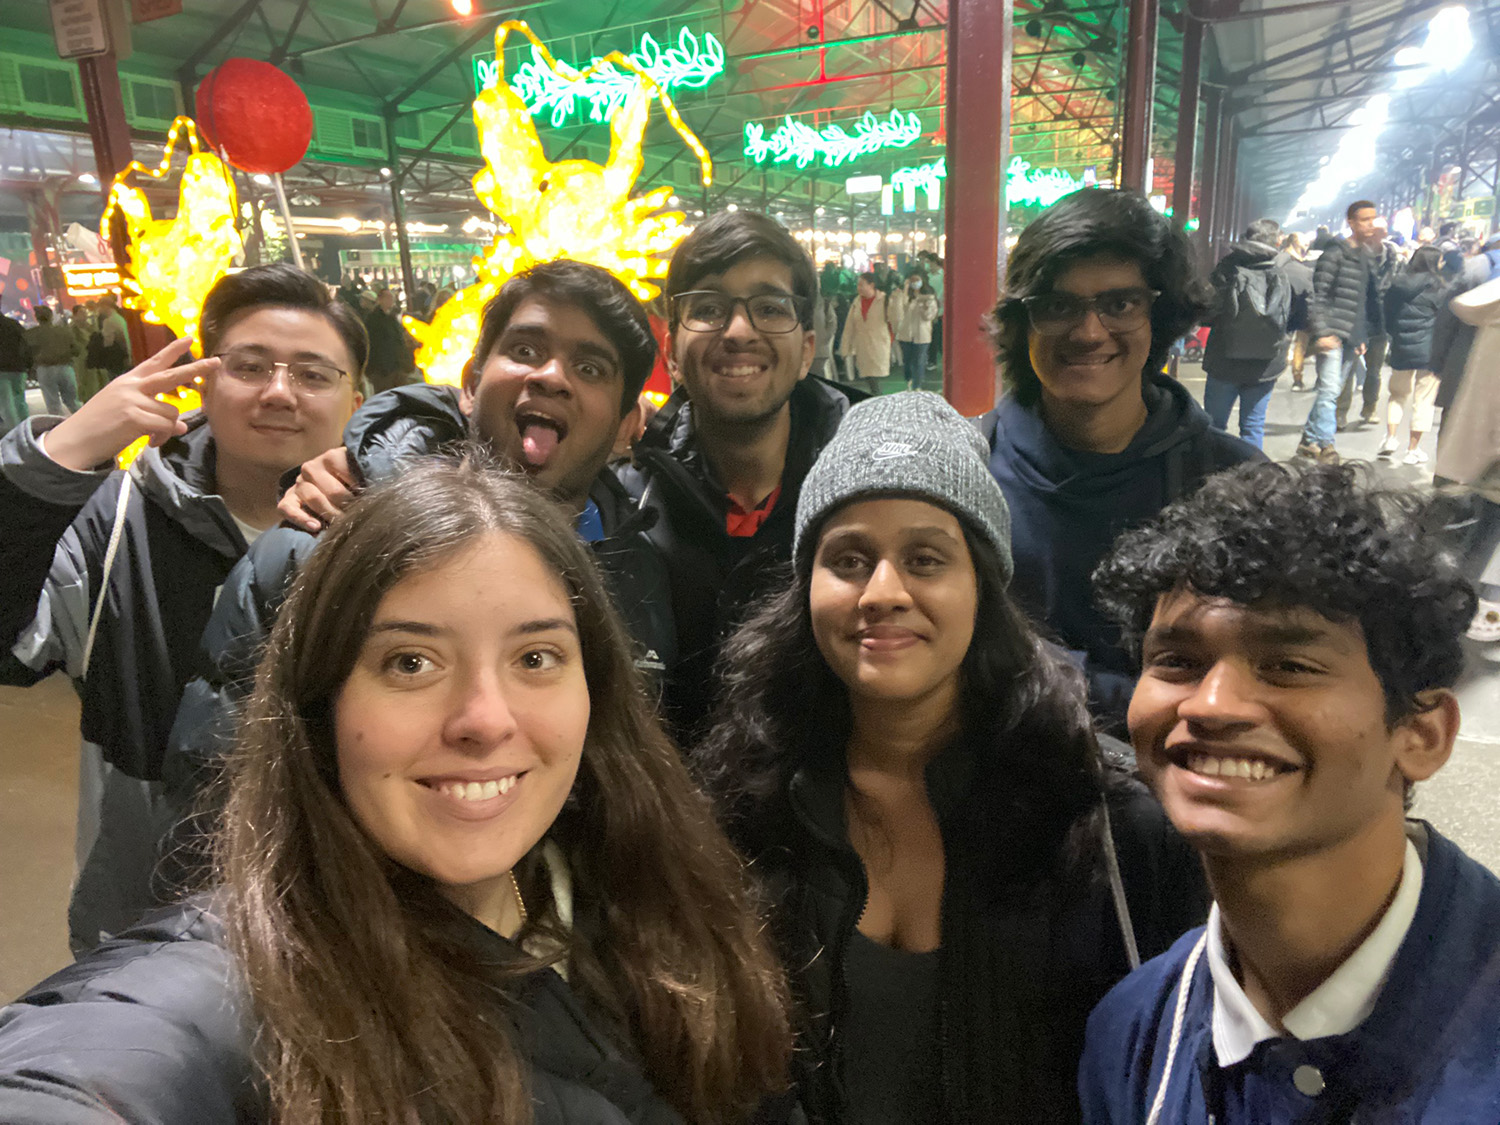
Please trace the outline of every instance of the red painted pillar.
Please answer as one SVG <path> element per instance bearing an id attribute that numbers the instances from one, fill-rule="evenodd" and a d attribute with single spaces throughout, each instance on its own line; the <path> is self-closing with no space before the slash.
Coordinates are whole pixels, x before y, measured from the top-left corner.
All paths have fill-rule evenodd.
<path id="1" fill-rule="evenodd" d="M 129 127 L 126 117 L 115 54 L 108 53 L 78 59 L 79 73 L 102 196 L 106 200 L 114 177 L 133 160 Z M 149 355 L 147 338 L 138 312 L 125 308 L 122 301 L 120 309 L 129 331 L 133 359 L 138 363 Z M 127 241 L 122 217 L 117 212 L 109 231 L 100 231 L 101 235 L 109 237 L 122 278 L 128 271 Z"/>
<path id="2" fill-rule="evenodd" d="M 1127 36 L 1126 85 L 1123 121 L 1121 186 L 1139 191 L 1146 190 L 1146 170 L 1151 148 L 1159 7 L 1159 0 L 1131 0 Z"/>
<path id="3" fill-rule="evenodd" d="M 946 250 L 944 300 L 944 394 L 965 416 L 983 413 L 994 405 L 996 374 L 993 351 L 982 325 L 998 299 L 1005 265 L 1005 170 L 1009 158 L 1014 0 L 949 0 L 947 44 Z"/>
<path id="4" fill-rule="evenodd" d="M 1204 25 L 1185 10 L 1183 15 L 1184 23 L 1182 66 L 1172 204 L 1174 220 L 1179 226 L 1185 226 L 1191 215 L 1198 127 L 1202 52 Z"/>

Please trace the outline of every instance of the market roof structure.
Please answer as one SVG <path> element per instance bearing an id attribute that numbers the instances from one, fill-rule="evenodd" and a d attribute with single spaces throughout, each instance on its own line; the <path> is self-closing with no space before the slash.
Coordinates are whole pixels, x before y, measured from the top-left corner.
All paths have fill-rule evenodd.
<path id="1" fill-rule="evenodd" d="M 691 156 L 664 121 L 652 122 L 641 186 L 673 183 L 690 211 L 736 203 L 781 212 L 789 224 L 812 221 L 822 206 L 828 223 L 880 221 L 882 198 L 845 191 L 850 176 L 907 174 L 918 184 L 930 183 L 946 150 L 946 0 L 529 0 L 503 4 L 474 0 L 475 13 L 461 16 L 451 0 L 185 0 L 180 13 L 134 27 L 132 53 L 120 63 L 127 113 L 144 151 L 189 100 L 194 83 L 222 59 L 238 55 L 270 60 L 300 80 L 314 105 L 317 129 L 309 156 L 287 178 L 298 205 L 311 214 L 377 217 L 387 209 L 386 168 L 400 175 L 410 220 L 449 218 L 476 211 L 469 180 L 478 165 L 470 104 L 499 20 L 525 18 L 561 61 L 581 64 L 612 49 L 671 64 L 688 78 L 674 90 L 684 117 L 707 145 L 718 169 L 711 194 L 700 193 Z M 1473 45 L 1455 69 L 1412 58 L 1445 0 L 1164 0 L 1159 21 L 1152 149 L 1157 192 L 1171 192 L 1185 30 L 1194 19 L 1205 26 L 1202 78 L 1236 132 L 1240 208 L 1285 217 L 1323 174 L 1338 198 L 1352 191 L 1397 199 L 1462 167 L 1463 187 L 1492 186 L 1500 124 L 1493 19 L 1500 0 L 1464 0 Z M 1023 179 L 1012 199 L 1035 204 L 1057 186 L 1113 179 L 1119 164 L 1129 4 L 1086 0 L 1014 0 L 1012 151 Z M 84 116 L 74 68 L 54 56 L 46 4 L 1 6 L 0 81 L 0 185 L 14 189 L 88 171 Z M 552 103 L 537 116 L 550 156 L 600 158 L 609 135 L 581 98 L 565 110 Z M 60 206 L 80 216 L 94 208 L 91 185 L 69 185 Z M 895 221 L 938 228 L 924 201 Z M 530 58 L 528 46 L 507 50 L 503 71 L 512 77 Z M 1388 92 L 1384 129 L 1371 124 L 1369 98 Z M 1369 142 L 1338 147 L 1352 133 Z"/>

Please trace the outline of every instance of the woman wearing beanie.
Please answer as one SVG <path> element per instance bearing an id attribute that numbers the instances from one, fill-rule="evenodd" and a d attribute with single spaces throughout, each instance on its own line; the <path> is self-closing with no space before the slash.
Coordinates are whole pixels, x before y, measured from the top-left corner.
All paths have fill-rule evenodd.
<path id="1" fill-rule="evenodd" d="M 767 883 L 777 932 L 803 1017 L 796 1070 L 803 1104 L 813 1123 L 966 1122 L 990 1124 L 1078 1121 L 1075 1076 L 1087 1014 L 1112 984 L 1207 913 L 1198 864 L 1127 769 L 1128 751 L 1114 742 L 1103 752 L 1087 718 L 1082 677 L 1055 647 L 1041 640 L 1006 592 L 1012 570 L 1008 511 L 977 431 L 936 394 L 905 392 L 857 404 L 811 470 L 798 501 L 791 584 L 740 629 L 725 649 L 719 719 L 697 754 L 735 838 Z"/>

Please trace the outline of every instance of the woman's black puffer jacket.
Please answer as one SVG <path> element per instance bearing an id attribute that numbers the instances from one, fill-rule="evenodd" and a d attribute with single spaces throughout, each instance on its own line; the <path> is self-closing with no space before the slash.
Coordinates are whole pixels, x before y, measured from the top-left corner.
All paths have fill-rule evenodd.
<path id="1" fill-rule="evenodd" d="M 1434 326 L 1446 295 L 1445 287 L 1437 275 L 1403 273 L 1394 279 L 1384 299 L 1384 322 L 1391 339 L 1387 358 L 1392 370 L 1432 370 L 1431 356 Z"/>
<path id="2" fill-rule="evenodd" d="M 156 913 L 0 1010 L 0 1122 L 20 1125 L 271 1125 L 267 1091 L 254 1055 L 255 1033 L 248 1002 L 209 895 Z M 516 980 L 504 1018 L 515 1019 L 529 1064 L 536 1125 L 682 1125 L 682 1118 L 658 1096 L 638 1066 L 612 1046 L 556 971 L 544 969 Z M 514 946 L 467 918 L 476 955 L 493 962 L 515 957 Z"/>

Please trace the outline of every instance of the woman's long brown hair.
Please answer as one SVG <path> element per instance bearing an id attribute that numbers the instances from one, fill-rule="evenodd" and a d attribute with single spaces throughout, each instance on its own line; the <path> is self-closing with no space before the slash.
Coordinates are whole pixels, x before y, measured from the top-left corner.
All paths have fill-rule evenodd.
<path id="1" fill-rule="evenodd" d="M 275 1119 L 281 1122 L 530 1122 L 527 1066 L 513 1041 L 501 995 L 508 981 L 541 963 L 481 964 L 471 952 L 473 927 L 425 879 L 391 862 L 349 815 L 337 780 L 332 705 L 355 662 L 376 608 L 387 590 L 494 533 L 526 541 L 563 580 L 575 607 L 592 714 L 577 782 L 549 837 L 564 851 L 574 886 L 574 926 L 559 927 L 539 846 L 516 869 L 532 916 L 526 928 L 558 939 L 572 988 L 641 1065 L 659 1093 L 691 1122 L 729 1122 L 744 1116 L 760 1099 L 784 1089 L 790 1043 L 784 979 L 764 935 L 741 864 L 655 718 L 631 659 L 628 642 L 590 557 L 560 511 L 528 483 L 482 466 L 472 457 L 422 465 L 363 497 L 335 521 L 297 579 L 277 619 L 230 766 L 228 800 L 214 850 L 229 944 L 249 988 Z"/>

